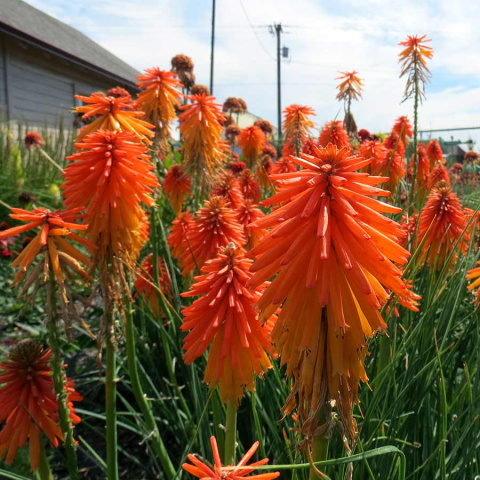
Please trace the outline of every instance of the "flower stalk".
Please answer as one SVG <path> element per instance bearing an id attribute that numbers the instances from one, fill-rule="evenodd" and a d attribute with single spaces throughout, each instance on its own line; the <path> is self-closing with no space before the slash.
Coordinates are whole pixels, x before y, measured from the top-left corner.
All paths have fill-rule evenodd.
<path id="1" fill-rule="evenodd" d="M 235 460 L 236 441 L 237 419 L 237 408 L 233 400 L 229 399 L 227 403 L 226 416 L 226 424 L 225 447 L 225 456 L 224 460 L 225 464 L 229 465 L 233 465 Z"/>

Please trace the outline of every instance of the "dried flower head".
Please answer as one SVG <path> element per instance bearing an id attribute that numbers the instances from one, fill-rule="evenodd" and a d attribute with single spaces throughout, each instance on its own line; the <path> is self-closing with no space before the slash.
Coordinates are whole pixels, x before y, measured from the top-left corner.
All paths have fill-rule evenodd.
<path id="1" fill-rule="evenodd" d="M 271 135 L 272 135 L 274 128 L 272 124 L 267 120 L 259 119 L 254 122 L 254 126 L 258 127 L 263 131 L 266 136 Z"/>
<path id="2" fill-rule="evenodd" d="M 34 131 L 30 131 L 25 134 L 24 140 L 24 144 L 28 150 L 40 148 L 45 146 L 45 142 L 42 135 L 39 133 Z"/>
<path id="3" fill-rule="evenodd" d="M 201 270 L 202 275 L 195 277 L 195 281 L 188 292 L 182 294 L 183 297 L 199 297 L 192 305 L 183 309 L 184 320 L 181 330 L 189 332 L 184 340 L 185 362 L 189 365 L 210 347 L 205 374 L 205 380 L 212 389 L 219 385 L 221 398 L 224 403 L 231 401 L 237 405 L 245 390 L 255 391 L 255 375 L 261 375 L 272 366 L 267 354 L 271 351 L 269 335 L 274 322 L 274 317 L 270 319 L 262 326 L 254 306 L 260 297 L 265 285 L 260 285 L 253 289 L 248 289 L 247 284 L 252 275 L 249 271 L 253 261 L 245 257 L 245 250 L 231 243 L 219 249 L 215 257 L 204 264 Z"/>
<path id="4" fill-rule="evenodd" d="M 211 94 L 209 88 L 205 85 L 198 84 L 194 84 L 191 89 L 190 92 L 192 95 L 198 95 L 203 94 L 207 96 L 210 96 Z"/>
<path id="5" fill-rule="evenodd" d="M 30 464 L 33 471 L 39 468 L 41 445 L 41 433 L 45 434 L 54 447 L 59 447 L 59 440 L 63 441 L 64 437 L 59 423 L 57 399 L 53 384 L 52 371 L 49 365 L 51 351 L 43 349 L 40 343 L 31 339 L 18 342 L 11 350 L 7 359 L 0 363 L 0 425 L 4 425 L 0 431 L 0 459 L 6 455 L 6 463 L 11 465 L 19 448 L 29 441 L 30 455 Z M 76 415 L 72 402 L 82 401 L 82 397 L 75 391 L 73 383 L 70 379 L 67 383 L 67 403 L 70 413 L 70 420 L 74 423 L 80 423 L 80 418 Z"/>
<path id="6" fill-rule="evenodd" d="M 225 100 L 225 101 L 223 105 L 223 111 L 231 114 L 234 113 L 243 113 L 247 111 L 247 105 L 245 101 L 243 99 L 234 97 L 230 97 Z"/>
<path id="7" fill-rule="evenodd" d="M 226 169 L 230 170 L 236 177 L 240 173 L 247 168 L 245 163 L 240 161 L 233 161 L 235 162 L 231 162 L 226 165 Z"/>
<path id="8" fill-rule="evenodd" d="M 191 188 L 190 178 L 187 175 L 183 166 L 178 164 L 175 164 L 170 167 L 165 175 L 163 186 L 163 189 L 173 208 L 175 215 L 178 216 L 182 209 L 182 207 L 186 197 L 190 194 Z"/>
<path id="9" fill-rule="evenodd" d="M 277 151 L 275 147 L 271 144 L 269 143 L 265 143 L 265 144 L 262 151 L 262 155 L 266 155 L 270 156 L 272 160 L 276 160 L 277 156 Z"/>
<path id="10" fill-rule="evenodd" d="M 203 480 L 238 480 L 254 472 L 256 467 L 264 465 L 269 462 L 267 458 L 253 463 L 249 465 L 246 465 L 258 448 L 259 442 L 255 442 L 236 466 L 229 466 L 223 467 L 216 439 L 212 436 L 210 439 L 214 460 L 214 464 L 213 469 L 193 455 L 189 453 L 188 458 L 191 464 L 185 462 L 182 466 L 183 469 L 192 475 Z M 248 476 L 249 480 L 272 480 L 280 476 L 280 472 L 268 472 L 263 474 Z"/>
<path id="11" fill-rule="evenodd" d="M 188 73 L 192 72 L 194 68 L 194 64 L 192 60 L 189 56 L 182 54 L 176 54 L 171 60 L 172 70 L 177 73 L 184 72 Z"/>
<path id="12" fill-rule="evenodd" d="M 253 223 L 252 228 L 271 228 L 271 230 L 249 254 L 257 259 L 251 269 L 255 273 L 250 283 L 254 287 L 273 277 L 271 285 L 267 287 L 258 304 L 260 310 L 267 319 L 283 302 L 281 313 L 271 335 L 288 376 L 294 376 L 294 388 L 285 408 L 288 413 L 294 407 L 296 397 L 303 433 L 310 439 L 318 427 L 318 412 L 327 400 L 334 400 L 347 436 L 353 440 L 356 434 L 352 412 L 353 402 L 358 402 L 359 381 L 368 381 L 363 363 L 367 352 L 366 339 L 387 328 L 379 311 L 393 293 L 401 304 L 415 311 L 418 298 L 403 281 L 400 265 L 405 265 L 410 254 L 398 244 L 403 233 L 399 224 L 381 213 L 398 213 L 402 210 L 371 197 L 388 196 L 389 192 L 375 186 L 387 180 L 357 171 L 373 161 L 352 154 L 349 148 L 338 149 L 331 143 L 325 148 L 313 145 L 313 155 L 302 154 L 291 159 L 302 168 L 299 172 L 271 175 L 278 187 L 276 194 L 261 203 L 265 206 L 278 205 L 268 216 Z"/>
<path id="13" fill-rule="evenodd" d="M 241 131 L 240 127 L 236 125 L 228 125 L 230 126 L 226 127 L 225 134 L 226 138 L 231 144 L 235 143 L 237 137 L 240 135 Z"/>
<path id="14" fill-rule="evenodd" d="M 82 114 L 82 120 L 95 119 L 83 127 L 78 134 L 77 141 L 81 141 L 86 136 L 98 130 L 106 130 L 112 132 L 127 131 L 133 133 L 147 144 L 151 143 L 150 138 L 154 137 L 153 125 L 138 118 L 144 116 L 144 112 L 125 110 L 129 103 L 128 97 L 110 97 L 94 93 L 88 97 L 76 95 L 75 98 L 84 102 L 84 105 L 76 107 L 74 110 L 77 114 Z"/>
<path id="15" fill-rule="evenodd" d="M 338 93 L 336 97 L 339 101 L 343 101 L 349 105 L 352 100 L 359 100 L 362 96 L 363 84 L 363 80 L 359 78 L 356 71 L 350 72 L 337 72 L 342 75 L 335 80 L 342 80 L 337 86 Z"/>

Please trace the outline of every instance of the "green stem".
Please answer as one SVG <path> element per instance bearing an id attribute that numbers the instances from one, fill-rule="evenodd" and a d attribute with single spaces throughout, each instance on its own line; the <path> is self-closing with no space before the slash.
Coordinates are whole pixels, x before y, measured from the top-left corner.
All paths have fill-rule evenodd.
<path id="1" fill-rule="evenodd" d="M 62 354 L 56 315 L 56 286 L 54 273 L 50 271 L 49 306 L 49 316 L 48 320 L 49 342 L 52 354 L 51 358 L 51 362 L 53 373 L 53 382 L 56 393 L 59 411 L 60 424 L 64 437 L 64 446 L 67 458 L 67 467 L 69 474 L 71 480 L 79 480 L 77 458 L 72 425 L 70 418 L 67 400 L 66 380 L 64 372 Z"/>
<path id="2" fill-rule="evenodd" d="M 127 361 L 130 380 L 137 403 L 141 410 L 147 427 L 151 434 L 148 438 L 165 471 L 166 479 L 173 479 L 175 475 L 175 470 L 166 449 L 155 421 L 153 412 L 150 404 L 147 400 L 142 387 L 138 371 L 137 363 L 138 363 L 136 351 L 134 326 L 130 302 L 126 299 L 126 320 L 125 335 L 127 351 Z"/>
<path id="3" fill-rule="evenodd" d="M 40 443 L 40 450 L 39 467 L 37 471 L 39 479 L 42 480 L 53 480 L 53 476 L 48 461 L 43 443 Z"/>
<path id="4" fill-rule="evenodd" d="M 390 355 L 390 339 L 386 334 L 382 334 L 379 339 L 379 351 L 377 369 L 377 376 L 384 370 L 388 363 Z"/>
<path id="5" fill-rule="evenodd" d="M 237 415 L 237 408 L 234 402 L 230 398 L 227 403 L 226 418 L 226 424 L 225 447 L 225 452 L 224 465 L 233 465 L 235 460 L 236 435 Z"/>
<path id="6" fill-rule="evenodd" d="M 326 461 L 328 458 L 328 454 L 329 438 L 326 437 L 324 433 L 318 435 L 313 438 L 312 447 L 312 459 L 314 463 L 317 462 Z M 316 480 L 323 477 L 320 477 L 315 469 L 311 465 L 309 475 L 309 480 Z M 319 414 L 320 418 L 319 420 L 320 424 L 325 423 L 326 418 L 325 413 L 323 407 Z M 321 472 L 325 473 L 323 466 L 317 466 L 316 469 Z"/>
<path id="7" fill-rule="evenodd" d="M 413 208 L 414 198 L 414 194 L 416 187 L 417 164 L 418 162 L 417 144 L 418 140 L 418 114 L 419 92 L 418 76 L 417 72 L 417 68 L 415 65 L 415 71 L 414 75 L 415 79 L 414 110 L 414 121 L 413 144 L 414 153 L 413 164 L 413 169 L 410 192 L 409 193 L 409 205 L 412 210 Z"/>
<path id="8" fill-rule="evenodd" d="M 106 312 L 108 324 L 107 328 L 106 345 L 106 369 L 105 390 L 106 412 L 106 437 L 107 459 L 107 480 L 119 480 L 118 469 L 117 442 L 117 422 L 116 399 L 116 354 L 113 336 L 114 334 L 113 315 L 111 310 Z"/>

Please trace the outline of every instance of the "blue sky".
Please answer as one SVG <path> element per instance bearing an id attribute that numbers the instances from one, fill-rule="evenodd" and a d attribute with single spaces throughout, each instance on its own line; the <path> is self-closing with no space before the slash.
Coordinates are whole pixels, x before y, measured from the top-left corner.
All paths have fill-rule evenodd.
<path id="1" fill-rule="evenodd" d="M 433 75 L 431 84 L 427 85 L 427 98 L 420 110 L 420 128 L 440 128 L 480 126 L 480 63 L 477 58 L 480 47 L 480 2 L 439 0 L 432 1 L 338 0 L 334 2 L 319 0 L 217 0 L 217 27 L 214 95 L 222 102 L 227 96 L 240 96 L 246 100 L 250 111 L 271 121 L 276 122 L 276 86 L 275 39 L 269 34 L 267 26 L 279 21 L 286 26 L 282 44 L 290 48 L 291 57 L 282 64 L 283 88 L 283 107 L 294 102 L 315 107 L 319 126 L 336 116 L 342 106 L 335 100 L 337 70 L 358 70 L 365 81 L 364 99 L 353 106 L 358 126 L 374 131 L 388 131 L 397 117 L 404 114 L 411 115 L 411 102 L 401 103 L 405 80 L 399 78 L 398 54 L 401 48 L 397 44 L 409 34 L 428 34 L 436 53 L 430 64 Z M 139 70 L 153 66 L 169 69 L 171 57 L 179 52 L 193 57 L 198 83 L 209 84 L 211 0 L 76 0 L 27 0 L 30 4 L 75 27 Z M 480 138 L 478 133 L 468 132 L 457 136 Z"/>

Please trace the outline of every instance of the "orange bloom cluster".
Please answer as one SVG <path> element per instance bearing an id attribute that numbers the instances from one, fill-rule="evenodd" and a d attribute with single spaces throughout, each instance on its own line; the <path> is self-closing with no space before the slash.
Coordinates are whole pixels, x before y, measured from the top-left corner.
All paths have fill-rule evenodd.
<path id="1" fill-rule="evenodd" d="M 433 168 L 436 163 L 439 162 L 445 164 L 446 162 L 443 156 L 443 152 L 440 144 L 438 140 L 432 138 L 427 145 L 427 153 L 430 163 L 430 168 Z"/>
<path id="2" fill-rule="evenodd" d="M 339 149 L 350 146 L 349 137 L 343 126 L 343 121 L 331 121 L 326 123 L 322 130 L 320 134 L 319 141 L 320 146 L 325 147 L 329 144 L 331 144 L 335 146 Z"/>
<path id="3" fill-rule="evenodd" d="M 359 78 L 356 71 L 350 72 L 338 72 L 342 75 L 335 80 L 342 80 L 337 87 L 338 93 L 336 97 L 338 100 L 342 100 L 346 102 L 351 102 L 351 100 L 359 100 L 362 96 L 363 84 L 363 80 Z"/>
<path id="4" fill-rule="evenodd" d="M 446 168 L 443 163 L 437 163 L 433 168 L 428 177 L 427 182 L 427 186 L 429 190 L 434 189 L 440 182 L 444 182 L 445 184 L 450 185 L 450 179 L 449 174 Z"/>
<path id="5" fill-rule="evenodd" d="M 170 167 L 165 175 L 163 186 L 163 189 L 173 208 L 174 213 L 178 216 L 182 209 L 185 199 L 191 190 L 191 186 L 190 179 L 186 173 L 184 167 L 181 165 L 175 164 Z"/>
<path id="6" fill-rule="evenodd" d="M 294 172 L 298 169 L 295 163 L 292 159 L 292 156 L 288 156 L 286 157 L 282 157 L 276 162 L 272 165 L 271 169 L 271 173 L 272 175 L 282 173 Z"/>
<path id="7" fill-rule="evenodd" d="M 158 276 L 160 293 L 154 286 L 155 278 L 154 271 L 153 254 L 149 253 L 142 262 L 140 271 L 138 273 L 134 286 L 137 292 L 137 296 L 143 295 L 150 308 L 155 316 L 161 317 L 164 313 L 159 300 L 159 294 L 170 298 L 172 295 L 172 291 L 170 279 L 164 260 L 158 256 L 157 260 Z"/>
<path id="8" fill-rule="evenodd" d="M 457 247 L 458 251 L 465 253 L 468 246 L 469 237 L 465 231 L 466 217 L 458 197 L 448 185 L 440 184 L 428 197 L 425 206 L 421 210 L 417 244 L 420 245 L 423 241 L 422 256 L 427 262 L 431 270 L 440 271 L 446 263 L 448 268 L 456 262 L 457 254 L 454 250 L 457 243 L 462 238 Z"/>
<path id="9" fill-rule="evenodd" d="M 57 210 L 52 212 L 45 208 L 38 208 L 31 211 L 16 208 L 12 208 L 11 218 L 25 222 L 26 224 L 8 229 L 0 232 L 0 239 L 16 236 L 22 233 L 39 228 L 39 233 L 30 241 L 13 262 L 12 266 L 18 269 L 12 283 L 17 284 L 21 283 L 25 277 L 28 270 L 39 253 L 45 252 L 48 259 L 47 272 L 50 265 L 59 285 L 62 286 L 64 282 L 64 275 L 62 270 L 66 268 L 71 270 L 84 278 L 88 277 L 82 265 L 89 267 L 91 263 L 77 248 L 67 241 L 65 237 L 94 249 L 94 245 L 73 232 L 87 229 L 88 225 L 81 225 L 76 223 L 84 217 L 80 213 L 84 208 L 80 207 L 62 212 Z M 27 289 L 44 269 L 35 268 L 27 283 Z"/>
<path id="10" fill-rule="evenodd" d="M 247 127 L 243 129 L 238 137 L 238 146 L 242 149 L 242 153 L 247 165 L 251 169 L 255 169 L 266 142 L 266 138 L 264 133 L 258 126 L 252 125 L 254 126 Z"/>
<path id="11" fill-rule="evenodd" d="M 180 105 L 180 101 L 183 95 L 178 89 L 183 87 L 176 74 L 170 71 L 161 70 L 157 67 L 154 68 L 146 69 L 144 74 L 138 76 L 138 81 L 137 85 L 142 89 L 138 96 L 136 104 L 145 114 L 145 120 L 153 124 L 160 134 L 162 138 L 168 138 L 169 134 L 169 123 L 176 118 L 175 107 Z"/>
<path id="12" fill-rule="evenodd" d="M 427 192 L 429 175 L 430 175 L 430 162 L 427 153 L 426 145 L 423 143 L 419 143 L 417 147 L 417 166 L 415 184 L 417 191 L 417 195 L 421 202 L 425 197 Z M 414 160 L 414 156 L 412 155 L 408 171 L 409 175 L 412 176 L 413 174 Z"/>
<path id="13" fill-rule="evenodd" d="M 213 469 L 193 455 L 189 453 L 188 458 L 191 464 L 185 462 L 182 466 L 183 469 L 192 475 L 203 480 L 237 480 L 245 477 L 251 473 L 253 473 L 255 468 L 264 465 L 268 463 L 268 458 L 246 465 L 258 448 L 259 442 L 254 443 L 237 465 L 233 467 L 229 466 L 223 467 L 216 439 L 212 436 L 210 439 L 214 460 L 214 464 Z M 249 476 L 249 480 L 272 480 L 280 476 L 280 472 L 268 472 L 257 475 Z"/>
<path id="14" fill-rule="evenodd" d="M 146 215 L 141 204 L 151 206 L 154 202 L 152 197 L 153 189 L 159 186 L 145 146 L 138 142 L 134 134 L 127 132 L 116 133 L 100 130 L 86 137 L 83 142 L 76 143 L 76 147 L 82 150 L 66 159 L 71 162 L 64 172 L 65 183 L 62 187 L 64 190 L 65 204 L 68 208 L 75 208 L 82 204 L 86 206 L 86 220 L 89 225 L 87 232 L 89 239 L 99 247 L 99 253 L 105 259 L 111 254 L 121 257 L 128 261 L 134 261 L 147 238 L 146 225 Z"/>
<path id="15" fill-rule="evenodd" d="M 205 188 L 209 179 L 215 176 L 218 169 L 221 165 L 225 158 L 225 151 L 229 148 L 221 141 L 223 115 L 220 108 L 222 106 L 214 102 L 215 97 L 200 94 L 188 96 L 192 104 L 179 107 L 184 112 L 179 116 L 180 126 L 180 131 L 183 137 L 184 157 L 183 161 L 186 169 L 192 176 L 199 181 L 201 187 Z"/>
<path id="16" fill-rule="evenodd" d="M 472 269 L 468 270 L 467 275 L 467 279 L 471 281 L 472 280 L 474 281 L 468 285 L 468 291 L 472 291 L 476 289 L 475 295 L 477 303 L 480 299 L 480 261 L 476 263 L 478 266 Z"/>
<path id="17" fill-rule="evenodd" d="M 372 163 L 366 166 L 364 170 L 368 173 L 375 172 L 381 168 L 384 163 L 387 152 L 385 147 L 380 141 L 376 140 L 367 140 L 359 145 L 358 152 L 359 156 L 367 159 L 372 158 Z"/>
<path id="18" fill-rule="evenodd" d="M 224 247 L 232 242 L 237 246 L 243 246 L 246 242 L 242 226 L 238 223 L 237 214 L 234 210 L 229 207 L 229 202 L 225 198 L 219 197 L 212 197 L 204 202 L 204 206 L 197 212 L 197 216 L 189 227 L 187 236 L 188 248 L 180 256 L 179 261 L 183 269 L 183 276 L 191 272 L 196 268 L 200 269 L 206 261 L 215 257 L 220 247 Z"/>
<path id="19" fill-rule="evenodd" d="M 401 65 L 401 72 L 400 77 L 408 75 L 404 98 L 408 99 L 414 94 L 416 84 L 421 83 L 424 85 L 428 81 L 431 74 L 427 66 L 426 60 L 433 58 L 433 48 L 425 44 L 432 40 L 426 39 L 426 35 L 420 36 L 415 35 L 413 36 L 408 36 L 406 41 L 400 42 L 399 45 L 405 47 L 399 55 L 399 61 Z M 423 90 L 420 90 L 420 95 L 423 95 Z"/>
<path id="20" fill-rule="evenodd" d="M 315 127 L 315 123 L 308 117 L 316 116 L 314 109 L 310 107 L 294 104 L 285 108 L 283 112 L 284 116 L 284 121 L 282 126 L 285 140 L 284 151 L 283 155 L 299 154 L 305 141 L 312 135 L 311 130 Z"/>
<path id="21" fill-rule="evenodd" d="M 134 134 L 147 144 L 151 144 L 150 138 L 154 137 L 153 125 L 138 118 L 144 116 L 144 112 L 132 111 L 129 108 L 129 97 L 110 97 L 103 94 L 95 93 L 88 97 L 76 95 L 75 97 L 86 104 L 73 109 L 77 113 L 83 113 L 82 119 L 86 120 L 94 116 L 93 121 L 82 128 L 79 133 L 76 141 L 80 141 L 86 136 L 98 130 L 105 130 L 113 132 L 123 131 L 127 131 Z"/>
<path id="22" fill-rule="evenodd" d="M 401 139 L 404 149 L 408 146 L 410 142 L 409 138 L 413 138 L 413 127 L 411 123 L 408 118 L 409 117 L 404 116 L 400 116 L 395 122 L 392 131 Z"/>
<path id="23" fill-rule="evenodd" d="M 405 157 L 405 145 L 401 138 L 400 138 L 399 134 L 392 130 L 392 132 L 384 139 L 383 144 L 385 148 L 391 152 L 395 151 L 397 153 L 403 158 Z"/>
<path id="24" fill-rule="evenodd" d="M 404 157 L 394 149 L 386 149 L 383 143 L 381 146 L 385 149 L 385 153 L 379 159 L 379 160 L 371 165 L 371 174 L 388 177 L 388 181 L 386 183 L 386 187 L 390 192 L 395 193 L 401 179 L 405 177 L 406 170 Z"/>
<path id="25" fill-rule="evenodd" d="M 0 419 L 0 424 L 4 424 L 0 432 L 0 459 L 6 455 L 6 464 L 13 463 L 17 450 L 29 441 L 30 455 L 30 463 L 32 470 L 37 470 L 39 466 L 41 447 L 41 433 L 45 434 L 53 446 L 59 447 L 59 440 L 63 441 L 64 437 L 59 423 L 57 399 L 53 384 L 52 371 L 49 365 L 51 350 L 44 350 L 38 342 L 30 339 L 21 341 L 11 350 L 7 360 L 0 363 Z M 78 423 L 82 420 L 74 413 L 73 402 L 81 401 L 82 397 L 75 391 L 73 382 L 69 380 L 67 384 L 67 404 L 70 411 L 71 422 Z"/>
<path id="26" fill-rule="evenodd" d="M 248 226 L 266 215 L 250 200 L 246 200 L 244 204 L 238 209 L 238 221 L 243 227 L 245 236 L 247 239 L 246 249 L 248 250 L 256 246 L 259 242 L 267 233 L 267 229 L 250 229 Z"/>
<path id="27" fill-rule="evenodd" d="M 401 227 L 404 232 L 404 236 L 401 240 L 401 245 L 406 248 L 410 240 L 414 238 L 418 222 L 419 214 L 416 212 L 411 215 L 404 214 L 400 222 Z"/>
<path id="28" fill-rule="evenodd" d="M 224 172 L 215 185 L 212 191 L 212 196 L 216 196 L 225 198 L 229 203 L 231 208 L 236 210 L 242 206 L 244 202 L 244 198 L 242 194 L 238 180 L 230 173 Z"/>
<path id="29" fill-rule="evenodd" d="M 267 353 L 271 351 L 269 335 L 275 320 L 273 315 L 262 327 L 254 306 L 262 294 L 265 284 L 261 284 L 251 290 L 246 286 L 252 275 L 249 270 L 253 262 L 245 257 L 245 250 L 232 244 L 218 250 L 216 257 L 206 262 L 202 268 L 202 275 L 198 276 L 189 291 L 181 295 L 185 297 L 200 297 L 190 306 L 183 309 L 184 321 L 181 330 L 189 332 L 184 341 L 185 361 L 190 364 L 204 353 L 211 344 L 205 374 L 205 380 L 212 389 L 219 385 L 221 398 L 224 403 L 231 401 L 237 405 L 245 390 L 251 391 L 255 390 L 255 375 L 261 375 L 272 366 Z"/>
<path id="30" fill-rule="evenodd" d="M 169 236 L 167 240 L 173 257 L 179 259 L 189 248 L 188 236 L 193 223 L 194 217 L 187 211 L 179 214 L 177 218 L 173 221 Z"/>
<path id="31" fill-rule="evenodd" d="M 238 178 L 239 187 L 242 193 L 245 200 L 250 200 L 257 204 L 260 200 L 260 196 L 261 196 L 259 183 L 254 176 L 252 171 L 250 169 L 246 169 L 241 172 Z"/>
<path id="32" fill-rule="evenodd" d="M 264 206 L 279 205 L 273 212 L 253 224 L 252 228 L 271 228 L 271 230 L 250 253 L 256 260 L 251 269 L 255 273 L 250 286 L 255 287 L 274 277 L 257 305 L 267 318 L 283 303 L 282 310 L 272 333 L 272 338 L 283 363 L 287 365 L 287 375 L 294 375 L 295 384 L 292 396 L 296 395 L 305 434 L 310 435 L 315 431 L 319 411 L 325 400 L 334 399 L 349 437 L 355 437 L 355 425 L 352 415 L 353 401 L 358 401 L 358 382 L 367 380 L 363 363 L 367 350 L 366 339 L 386 328 L 380 310 L 393 291 L 401 304 L 416 311 L 419 297 L 412 292 L 402 279 L 401 265 L 405 265 L 410 254 L 398 244 L 403 233 L 399 224 L 381 214 L 398 213 L 402 210 L 370 197 L 386 196 L 390 193 L 375 186 L 387 179 L 357 171 L 373 161 L 352 154 L 349 148 L 338 149 L 330 143 L 326 148 L 313 145 L 313 155 L 302 154 L 293 160 L 302 167 L 300 171 L 272 176 L 279 188 L 278 193 L 263 202 Z M 287 411 L 294 407 L 287 401 Z"/>
<path id="33" fill-rule="evenodd" d="M 40 148 L 45 146 L 45 141 L 40 133 L 34 131 L 30 131 L 25 134 L 24 141 L 24 143 L 27 149 L 29 150 L 33 148 L 34 149 Z"/>

